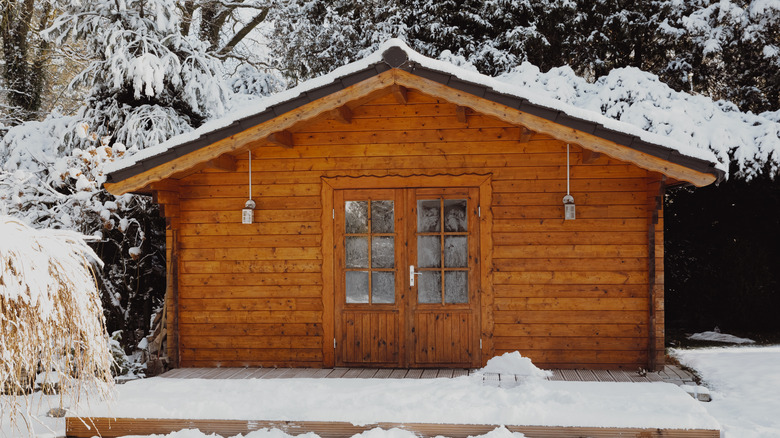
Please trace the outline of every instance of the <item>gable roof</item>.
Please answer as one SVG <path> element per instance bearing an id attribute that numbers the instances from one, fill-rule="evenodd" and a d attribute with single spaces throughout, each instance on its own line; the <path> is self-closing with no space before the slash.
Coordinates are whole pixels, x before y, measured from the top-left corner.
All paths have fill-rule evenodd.
<path id="1" fill-rule="evenodd" d="M 711 151 L 684 145 L 668 137 L 645 131 L 636 126 L 533 93 L 487 76 L 418 54 L 401 41 L 394 39 L 388 41 L 376 52 L 361 60 L 339 68 L 328 74 L 305 82 L 296 87 L 260 101 L 260 107 L 247 108 L 223 118 L 209 122 L 197 129 L 141 151 L 107 166 L 106 189 L 116 194 L 134 191 L 225 154 L 245 150 L 249 141 L 258 140 L 356 100 L 370 96 L 376 91 L 397 85 L 415 89 L 538 132 L 544 132 L 557 139 L 608 155 L 698 186 L 703 186 L 722 179 L 725 174 Z"/>

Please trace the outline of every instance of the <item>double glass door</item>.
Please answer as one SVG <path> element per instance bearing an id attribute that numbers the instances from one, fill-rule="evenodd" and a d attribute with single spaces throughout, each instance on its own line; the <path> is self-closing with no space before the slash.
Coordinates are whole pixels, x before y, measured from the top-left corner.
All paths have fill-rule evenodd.
<path id="1" fill-rule="evenodd" d="M 467 367 L 479 365 L 478 333 L 477 228 L 477 188 L 437 189 L 421 188 L 417 189 L 342 190 L 334 191 L 335 219 L 335 313 L 336 363 L 343 366 L 414 367 Z"/>

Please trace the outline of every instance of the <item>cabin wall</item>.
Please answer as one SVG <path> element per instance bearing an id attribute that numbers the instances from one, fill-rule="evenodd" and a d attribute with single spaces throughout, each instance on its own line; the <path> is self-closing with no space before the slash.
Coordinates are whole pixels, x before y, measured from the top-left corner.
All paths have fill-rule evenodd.
<path id="1" fill-rule="evenodd" d="M 253 155 L 253 197 L 257 203 L 254 225 L 241 225 L 241 212 L 248 195 L 248 157 L 239 155 L 236 172 L 204 170 L 179 180 L 176 236 L 178 247 L 177 322 L 181 366 L 323 366 L 323 350 L 331 347 L 333 334 L 323 332 L 323 323 L 333 309 L 323 307 L 322 178 L 335 176 L 492 174 L 492 303 L 480 324 L 493 329 L 482 352 L 494 354 L 517 350 L 542 367 L 583 368 L 648 367 L 650 355 L 663 361 L 663 221 L 651 219 L 659 187 L 658 177 L 640 168 L 603 156 L 584 165 L 581 148 L 572 145 L 571 192 L 575 199 L 577 220 L 564 222 L 562 199 L 566 192 L 566 145 L 541 134 L 523 143 L 523 130 L 489 117 L 469 113 L 465 123 L 457 115 L 456 106 L 410 90 L 407 104 L 399 104 L 390 94 L 354 109 L 351 123 L 324 119 L 293 129 L 293 148 L 258 142 Z M 655 232 L 655 274 L 650 282 L 650 228 Z M 650 290 L 655 294 L 655 336 L 651 336 Z"/>

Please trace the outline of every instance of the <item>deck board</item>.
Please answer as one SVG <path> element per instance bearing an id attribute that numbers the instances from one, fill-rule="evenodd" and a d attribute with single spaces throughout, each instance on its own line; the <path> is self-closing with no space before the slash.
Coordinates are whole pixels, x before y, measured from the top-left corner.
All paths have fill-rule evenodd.
<path id="1" fill-rule="evenodd" d="M 360 378 L 369 379 L 374 377 L 378 371 L 378 369 L 363 369 L 361 373 L 356 377 Z"/>
<path id="2" fill-rule="evenodd" d="M 229 377 L 227 378 L 232 379 L 246 379 L 253 374 L 255 370 L 252 368 L 243 368 L 238 371 Z"/>
<path id="3" fill-rule="evenodd" d="M 423 370 L 421 369 L 409 369 L 406 374 L 405 378 L 410 378 L 419 379 L 422 374 Z"/>
<path id="4" fill-rule="evenodd" d="M 366 424 L 358 426 L 344 422 L 224 420 L 161 419 L 107 418 L 98 417 L 81 419 L 73 417 L 66 417 L 66 432 L 68 437 L 79 438 L 89 438 L 98 434 L 106 438 L 113 438 L 132 435 L 168 434 L 175 431 L 190 428 L 198 429 L 205 434 L 215 434 L 223 436 L 233 436 L 247 433 L 265 428 L 275 428 L 291 435 L 299 435 L 308 432 L 313 432 L 323 438 L 335 438 L 354 435 L 378 427 L 387 430 L 394 428 L 404 429 L 424 438 L 439 436 L 446 436 L 454 438 L 483 435 L 495 429 L 497 425 L 436 424 L 414 423 L 401 424 L 395 423 L 384 423 Z M 721 435 L 719 430 L 690 429 L 686 430 L 675 429 L 573 427 L 505 425 L 510 431 L 522 433 L 529 437 L 540 438 L 576 438 L 586 436 L 594 438 L 630 437 L 641 438 L 656 438 L 672 436 L 682 438 L 717 438 Z"/>
<path id="5" fill-rule="evenodd" d="M 313 378 L 317 379 L 321 378 L 325 378 L 330 375 L 333 371 L 332 369 L 324 368 L 319 368 L 321 369 L 316 369 L 312 377 Z"/>
<path id="6" fill-rule="evenodd" d="M 556 381 L 564 381 L 565 379 L 564 374 L 563 376 L 562 370 L 556 369 L 552 371 L 553 375 L 549 378 L 549 380 Z"/>
<path id="7" fill-rule="evenodd" d="M 248 379 L 261 378 L 272 370 L 272 368 L 256 368 L 253 370 L 255 371 L 245 377 Z"/>
<path id="8" fill-rule="evenodd" d="M 391 373 L 389 377 L 390 378 L 397 379 L 401 379 L 405 378 L 408 371 L 407 369 L 394 369 Z"/>
<path id="9" fill-rule="evenodd" d="M 267 373 L 260 377 L 263 379 L 271 379 L 280 378 L 289 371 L 289 369 L 283 368 L 271 368 Z"/>
<path id="10" fill-rule="evenodd" d="M 579 369 L 581 370 L 576 370 L 579 377 L 579 380 L 584 381 L 597 381 L 599 380 L 593 371 L 591 370 Z"/>
<path id="11" fill-rule="evenodd" d="M 437 373 L 437 378 L 452 378 L 453 376 L 453 369 L 439 369 Z"/>
<path id="12" fill-rule="evenodd" d="M 579 381 L 579 376 L 576 370 L 570 369 L 563 369 L 565 370 L 560 370 L 564 380 L 567 381 Z"/>
<path id="13" fill-rule="evenodd" d="M 363 369 L 357 368 L 353 369 L 348 369 L 346 373 L 341 377 L 343 378 L 357 378 L 363 371 Z"/>
<path id="14" fill-rule="evenodd" d="M 391 369 L 383 368 L 385 369 L 379 369 L 373 377 L 374 378 L 380 379 L 384 379 L 389 378 L 393 370 Z"/>
<path id="15" fill-rule="evenodd" d="M 459 369 L 423 369 L 355 368 L 340 367 L 332 369 L 308 368 L 183 368 L 171 370 L 159 376 L 164 378 L 185 379 L 205 378 L 210 379 L 248 379 L 261 378 L 265 379 L 286 378 L 374 378 L 409 379 L 432 378 L 450 378 L 473 374 L 479 370 Z M 547 379 L 553 381 L 643 382 L 666 382 L 678 385 L 691 384 L 695 382 L 695 376 L 677 366 L 667 366 L 657 372 L 649 372 L 642 376 L 633 371 L 618 370 L 552 369 L 552 375 Z M 500 376 L 496 381 L 516 380 L 513 375 Z M 483 380 L 492 381 L 494 379 L 483 376 Z"/>
<path id="16" fill-rule="evenodd" d="M 420 378 L 425 379 L 436 378 L 438 373 L 438 369 L 424 369 L 422 373 L 420 377 Z"/>
<path id="17" fill-rule="evenodd" d="M 616 382 L 631 382 L 630 378 L 626 372 L 622 370 L 610 370 L 609 372 L 613 377 Z"/>
<path id="18" fill-rule="evenodd" d="M 602 382 L 615 382 L 615 380 L 613 376 L 606 370 L 593 370 L 593 372 L 597 379 Z"/>
<path id="19" fill-rule="evenodd" d="M 326 378 L 341 378 L 345 375 L 348 370 L 349 369 L 343 368 L 336 368 L 332 370 L 332 372 L 327 375 Z"/>
<path id="20" fill-rule="evenodd" d="M 469 375 L 468 370 L 460 369 L 453 369 L 452 372 L 452 377 L 454 378 Z"/>

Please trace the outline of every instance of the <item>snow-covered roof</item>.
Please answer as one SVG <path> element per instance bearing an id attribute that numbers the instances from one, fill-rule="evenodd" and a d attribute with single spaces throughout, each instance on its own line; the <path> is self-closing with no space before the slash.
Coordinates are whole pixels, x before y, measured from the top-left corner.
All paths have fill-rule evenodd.
<path id="1" fill-rule="evenodd" d="M 305 82 L 296 87 L 261 100 L 258 105 L 242 109 L 222 118 L 208 122 L 193 131 L 177 136 L 161 144 L 144 149 L 133 155 L 114 162 L 106 167 L 109 184 L 122 181 L 270 120 L 295 109 L 394 68 L 398 68 L 415 75 L 481 98 L 486 99 L 582 132 L 606 139 L 612 142 L 699 172 L 713 174 L 719 181 L 726 173 L 713 152 L 692 142 L 683 142 L 677 137 L 650 132 L 634 123 L 629 123 L 611 118 L 597 111 L 576 106 L 544 92 L 545 86 L 533 87 L 512 75 L 495 78 L 442 61 L 426 57 L 412 50 L 402 40 L 390 39 L 376 51 L 363 59 L 341 67 L 330 73 Z"/>

